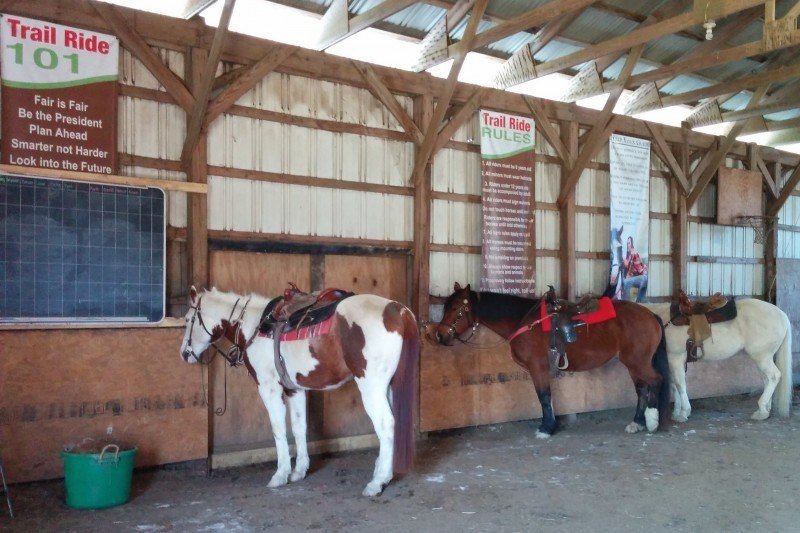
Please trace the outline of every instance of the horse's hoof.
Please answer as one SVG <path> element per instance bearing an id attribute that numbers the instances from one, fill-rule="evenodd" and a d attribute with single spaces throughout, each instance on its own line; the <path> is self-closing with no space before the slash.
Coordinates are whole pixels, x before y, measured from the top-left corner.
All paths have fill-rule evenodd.
<path id="1" fill-rule="evenodd" d="M 374 497 L 380 495 L 382 491 L 382 485 L 374 482 L 370 482 L 366 487 L 362 493 L 362 496 L 369 497 Z"/>
<path id="2" fill-rule="evenodd" d="M 299 481 L 305 478 L 307 472 L 306 468 L 301 470 L 294 470 L 291 475 L 290 477 L 290 481 L 293 482 Z"/>
<path id="3" fill-rule="evenodd" d="M 758 411 L 757 411 L 751 415 L 751 419 L 760 421 L 769 418 L 769 412 L 764 412 L 760 410 Z"/>
<path id="4" fill-rule="evenodd" d="M 536 439 L 541 439 L 543 440 L 551 438 L 551 434 L 543 432 L 544 431 L 538 430 L 535 435 Z"/>
<path id="5" fill-rule="evenodd" d="M 272 478 L 268 484 L 268 488 L 275 488 L 286 485 L 288 482 L 288 474 L 275 473 Z"/>
<path id="6" fill-rule="evenodd" d="M 632 422 L 626 426 L 625 431 L 628 433 L 632 434 L 637 433 L 645 429 L 645 426 L 642 425 L 636 422 Z"/>
<path id="7" fill-rule="evenodd" d="M 680 414 L 673 414 L 672 416 L 672 420 L 676 422 L 682 423 L 688 421 L 688 417 L 684 415 Z"/>
<path id="8" fill-rule="evenodd" d="M 650 432 L 654 432 L 658 427 L 659 419 L 658 410 L 654 408 L 646 408 L 644 413 L 647 430 Z"/>

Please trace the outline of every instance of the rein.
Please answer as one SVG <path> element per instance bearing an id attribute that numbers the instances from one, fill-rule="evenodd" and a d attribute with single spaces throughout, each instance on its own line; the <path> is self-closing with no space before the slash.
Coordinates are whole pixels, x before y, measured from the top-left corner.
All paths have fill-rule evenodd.
<path id="1" fill-rule="evenodd" d="M 465 299 L 457 312 L 456 317 L 448 328 L 448 332 L 456 339 L 465 344 L 469 344 L 470 339 L 473 337 L 481 322 L 477 321 L 473 324 L 471 333 L 466 339 L 462 339 L 457 330 L 456 326 L 465 315 L 465 311 L 469 311 L 469 301 Z M 489 349 L 510 342 L 520 335 L 531 330 L 542 322 L 555 316 L 558 313 L 551 313 L 528 324 L 521 326 L 508 337 L 498 342 L 487 345 L 481 345 L 479 349 Z M 544 298 L 540 298 L 536 305 L 525 314 L 521 320 L 522 321 L 541 307 Z"/>

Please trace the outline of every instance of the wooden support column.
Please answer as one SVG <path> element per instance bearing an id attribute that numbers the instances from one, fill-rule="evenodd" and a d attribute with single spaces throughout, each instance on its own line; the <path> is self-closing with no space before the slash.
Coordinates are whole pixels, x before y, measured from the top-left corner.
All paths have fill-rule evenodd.
<path id="1" fill-rule="evenodd" d="M 189 272 L 189 279 L 192 284 L 198 287 L 207 287 L 209 283 L 208 248 L 208 217 L 207 208 L 208 202 L 206 196 L 193 194 L 188 196 L 187 225 L 187 245 Z M 207 184 L 207 133 L 201 132 L 190 154 L 190 158 L 187 167 L 187 181 L 198 183 Z M 207 60 L 207 51 L 203 49 L 193 48 L 191 50 L 187 76 L 193 91 L 201 89 L 203 68 Z"/>
<path id="2" fill-rule="evenodd" d="M 431 164 L 429 162 L 412 176 L 414 188 L 414 245 L 412 282 L 413 286 L 412 309 L 417 316 L 418 320 L 429 320 L 430 266 L 431 171 Z M 433 98 L 429 95 L 422 95 L 414 99 L 414 120 L 421 128 L 429 124 L 433 114 Z M 415 152 L 418 158 L 420 155 L 421 147 L 417 146 Z"/>
<path id="3" fill-rule="evenodd" d="M 688 209 L 685 193 L 676 178 L 672 183 L 676 191 L 676 207 L 672 223 L 673 224 L 672 233 L 673 238 L 672 247 L 673 287 L 673 295 L 677 294 L 680 289 L 686 289 L 687 283 L 687 247 L 688 225 Z M 684 176 L 688 176 L 690 167 L 689 159 L 690 151 L 688 136 L 691 130 L 685 122 L 683 125 L 684 141 L 680 144 L 679 163 Z"/>
<path id="4" fill-rule="evenodd" d="M 575 194 L 573 187 L 560 204 L 560 248 L 561 296 L 571 300 L 575 300 L 576 266 L 576 254 L 575 245 L 576 223 Z M 561 133 L 561 141 L 569 155 L 568 160 L 561 163 L 561 169 L 562 181 L 571 170 L 570 161 L 575 161 L 578 153 L 579 125 L 576 121 L 562 121 L 560 125 Z"/>
<path id="5" fill-rule="evenodd" d="M 765 275 L 765 300 L 774 304 L 776 300 L 776 281 L 777 267 L 776 260 L 777 256 L 776 252 L 777 244 L 777 220 L 773 219 L 767 219 L 765 228 L 766 234 L 764 245 Z"/>

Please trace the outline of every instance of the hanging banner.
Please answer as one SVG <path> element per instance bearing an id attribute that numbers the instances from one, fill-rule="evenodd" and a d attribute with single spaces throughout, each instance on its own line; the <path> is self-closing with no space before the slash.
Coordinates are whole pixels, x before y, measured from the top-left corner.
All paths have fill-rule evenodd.
<path id="1" fill-rule="evenodd" d="M 117 172 L 117 117 L 118 39 L 113 36 L 22 17 L 3 14 L 0 18 L 0 76 L 2 80 L 2 163 L 62 170 L 112 174 Z"/>
<path id="2" fill-rule="evenodd" d="M 533 295 L 535 291 L 535 256 L 532 236 L 534 231 L 533 190 L 534 121 L 529 118 L 482 110 L 480 116 L 483 227 L 482 232 L 482 259 L 481 290 L 526 296 Z"/>
<path id="3" fill-rule="evenodd" d="M 609 143 L 610 181 L 611 265 L 610 284 L 616 288 L 616 298 L 640 302 L 646 297 L 648 280 L 649 231 L 649 188 L 650 166 L 650 141 L 642 139 L 613 134 Z"/>

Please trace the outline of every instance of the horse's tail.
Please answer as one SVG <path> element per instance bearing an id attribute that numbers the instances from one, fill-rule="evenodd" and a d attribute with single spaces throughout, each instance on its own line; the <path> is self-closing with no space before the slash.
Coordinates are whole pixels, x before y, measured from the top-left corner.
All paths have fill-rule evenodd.
<path id="1" fill-rule="evenodd" d="M 663 322 L 661 318 L 655 315 L 661 328 L 661 338 L 652 360 L 653 367 L 660 375 L 662 379 L 657 395 L 657 403 L 659 415 L 659 428 L 663 430 L 668 428 L 670 417 L 670 403 L 671 385 L 670 381 L 671 377 L 667 353 L 666 343 L 666 339 Z"/>
<path id="2" fill-rule="evenodd" d="M 415 421 L 418 374 L 418 367 L 420 348 L 419 328 L 412 312 L 404 308 L 402 312 L 403 318 L 403 344 L 397 368 L 391 382 L 393 405 L 393 412 L 395 420 L 393 469 L 395 473 L 402 474 L 408 473 L 412 466 L 415 454 L 416 432 Z"/>
<path id="3" fill-rule="evenodd" d="M 782 318 L 784 323 L 785 333 L 783 340 L 775 356 L 775 363 L 781 374 L 780 380 L 775 391 L 773 404 L 774 403 L 778 416 L 787 418 L 790 414 L 793 388 L 792 338 L 792 327 L 789 319 L 785 312 L 781 312 Z"/>

